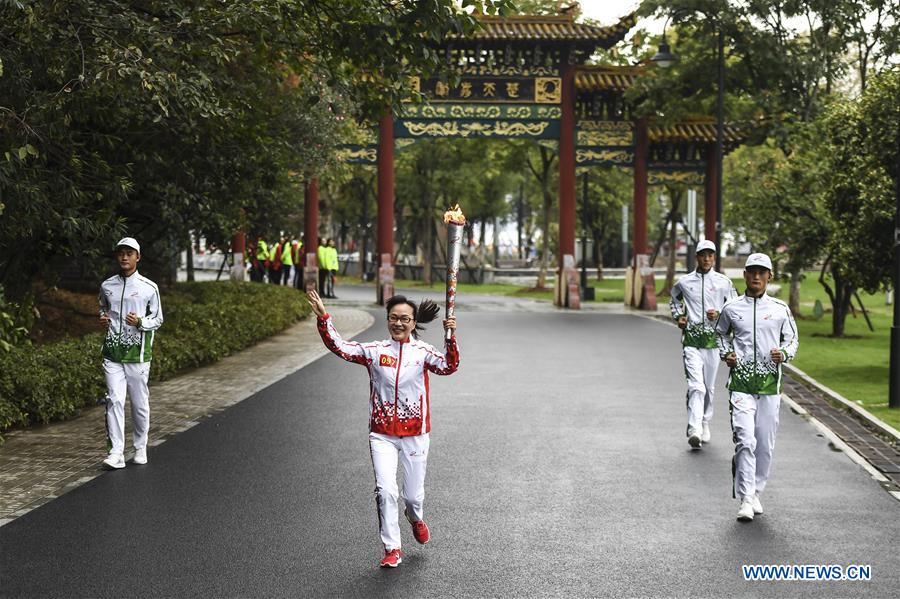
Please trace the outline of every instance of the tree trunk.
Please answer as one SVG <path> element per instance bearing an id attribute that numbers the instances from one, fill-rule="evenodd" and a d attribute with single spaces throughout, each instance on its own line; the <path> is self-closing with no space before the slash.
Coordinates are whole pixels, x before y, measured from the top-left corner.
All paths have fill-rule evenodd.
<path id="1" fill-rule="evenodd" d="M 604 267 L 604 261 L 602 244 L 603 234 L 602 230 L 598 232 L 594 231 L 594 238 L 593 257 L 596 267 L 596 281 L 604 281 L 604 275 L 603 271 Z"/>
<path id="2" fill-rule="evenodd" d="M 484 257 L 486 253 L 486 232 L 487 218 L 481 222 L 479 240 L 479 250 L 482 257 Z"/>
<path id="3" fill-rule="evenodd" d="M 667 269 L 665 281 L 663 288 L 658 295 L 662 296 L 666 296 L 670 295 L 674 284 L 677 254 L 677 227 L 679 219 L 676 214 L 680 200 L 680 195 L 676 193 L 671 195 L 672 201 L 672 213 L 668 242 L 668 252 Z"/>
<path id="4" fill-rule="evenodd" d="M 524 184 L 520 182 L 519 190 L 519 194 L 517 202 L 517 237 L 518 259 L 522 260 L 524 258 L 523 253 L 524 202 Z"/>
<path id="5" fill-rule="evenodd" d="M 493 253 L 492 262 L 494 267 L 497 268 L 499 264 L 500 241 L 499 220 L 497 217 L 494 217 L 493 222 Z"/>
<path id="6" fill-rule="evenodd" d="M 824 262 L 819 277 L 819 281 L 829 297 L 832 307 L 832 337 L 844 337 L 846 317 L 850 309 L 850 301 L 854 292 L 854 288 L 845 282 L 837 269 L 833 263 L 831 253 Z M 832 289 L 825 279 L 825 272 L 829 267 L 834 281 L 834 289 Z"/>
<path id="7" fill-rule="evenodd" d="M 540 184 L 543 201 L 542 211 L 543 223 L 541 261 L 538 277 L 537 288 L 545 289 L 547 273 L 549 262 L 549 235 L 550 213 L 552 206 L 553 198 L 548 187 L 550 179 L 550 168 L 556 156 L 540 145 L 539 149 L 541 157 L 541 171 L 536 169 L 529 159 L 526 163 Z"/>
<path id="8" fill-rule="evenodd" d="M 394 246 L 396 249 L 394 260 L 395 265 L 400 262 L 401 256 L 401 250 L 404 246 L 404 233 L 406 228 L 402 216 L 403 207 L 399 202 L 395 202 L 394 211 L 395 232 L 394 235 Z M 380 259 L 380 256 L 376 256 L 376 265 Z"/>
<path id="9" fill-rule="evenodd" d="M 432 282 L 432 261 L 433 239 L 433 219 L 429 215 L 424 224 L 424 228 L 422 237 L 423 251 L 423 283 L 427 286 L 431 286 Z"/>
<path id="10" fill-rule="evenodd" d="M 850 303 L 854 289 L 848 284 L 832 269 L 832 271 L 835 281 L 835 300 L 833 303 L 832 326 L 832 337 L 843 337 L 845 334 L 845 327 L 846 319 L 851 307 Z"/>
<path id="11" fill-rule="evenodd" d="M 791 280 L 790 280 L 789 303 L 789 308 L 795 317 L 795 318 L 800 316 L 800 295 L 801 275 L 800 268 L 790 270 Z"/>
<path id="12" fill-rule="evenodd" d="M 549 263 L 549 229 L 552 206 L 552 197 L 546 187 L 543 191 L 542 222 L 543 231 L 541 245 L 541 260 L 538 278 L 537 288 L 542 289 L 546 288 L 546 282 Z"/>
<path id="13" fill-rule="evenodd" d="M 187 282 L 195 282 L 195 277 L 193 255 L 194 249 L 190 234 L 189 233 L 188 239 L 188 243 L 186 255 Z"/>
<path id="14" fill-rule="evenodd" d="M 367 182 L 362 182 L 361 189 L 361 197 L 363 209 L 362 212 L 362 220 L 360 224 L 362 231 L 362 246 L 359 253 L 360 259 L 360 276 L 361 280 L 365 281 L 368 267 L 367 262 L 367 256 L 369 244 L 371 227 L 369 216 L 369 188 L 371 181 Z"/>

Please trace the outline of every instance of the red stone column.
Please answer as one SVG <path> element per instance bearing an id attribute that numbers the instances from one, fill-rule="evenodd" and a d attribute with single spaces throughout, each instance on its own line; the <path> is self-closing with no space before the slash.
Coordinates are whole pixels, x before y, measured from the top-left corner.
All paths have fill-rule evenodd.
<path id="1" fill-rule="evenodd" d="M 575 68 L 566 60 L 562 68 L 561 105 L 561 126 L 559 144 L 559 236 L 558 266 L 555 304 L 578 309 L 580 305 L 579 290 L 577 284 L 577 276 L 575 287 L 569 285 L 569 280 L 574 273 L 575 235 L 576 219 L 575 130 Z"/>
<path id="2" fill-rule="evenodd" d="M 379 267 L 376 285 L 376 301 L 382 305 L 393 294 L 394 272 L 393 262 L 394 250 L 393 228 L 394 224 L 394 150 L 393 119 L 389 109 L 379 121 L 379 136 L 377 166 L 378 190 L 376 261 Z"/>
<path id="3" fill-rule="evenodd" d="M 308 180 L 305 191 L 305 199 L 304 212 L 305 222 L 303 243 L 304 243 L 305 262 L 303 274 L 303 284 L 305 290 L 318 289 L 318 267 L 317 260 L 319 201 L 316 178 L 312 177 Z"/>
<path id="4" fill-rule="evenodd" d="M 634 235 L 633 256 L 648 254 L 647 243 L 647 190 L 648 186 L 647 165 L 649 145 L 647 135 L 647 120 L 643 118 L 636 122 L 635 138 L 636 144 L 635 150 L 633 210 L 634 214 Z"/>
<path id="5" fill-rule="evenodd" d="M 705 182 L 704 226 L 704 232 L 706 240 L 715 241 L 716 236 L 717 208 L 716 203 L 717 167 L 715 146 L 711 145 L 708 149 L 707 154 L 707 164 Z"/>

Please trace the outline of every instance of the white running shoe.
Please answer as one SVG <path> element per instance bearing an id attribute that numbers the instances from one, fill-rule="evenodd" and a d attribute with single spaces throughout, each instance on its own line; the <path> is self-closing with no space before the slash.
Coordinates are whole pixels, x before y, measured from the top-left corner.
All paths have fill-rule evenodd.
<path id="1" fill-rule="evenodd" d="M 709 443 L 711 436 L 709 422 L 702 422 L 702 428 L 701 441 L 704 443 Z"/>
<path id="2" fill-rule="evenodd" d="M 754 516 L 753 502 L 749 499 L 743 499 L 739 510 L 737 516 L 737 520 L 742 521 L 748 522 L 753 520 Z"/>
<path id="3" fill-rule="evenodd" d="M 140 465 L 144 465 L 148 463 L 147 456 L 147 451 L 145 447 L 143 448 L 136 448 L 135 453 L 133 460 L 133 463 Z"/>
<path id="4" fill-rule="evenodd" d="M 104 461 L 103 459 L 103 465 L 108 469 L 121 469 L 125 467 L 125 462 L 123 454 L 119 453 L 110 453 Z"/>
<path id="5" fill-rule="evenodd" d="M 752 506 L 754 514 L 759 515 L 764 513 L 762 505 L 758 494 L 755 494 L 752 498 Z"/>

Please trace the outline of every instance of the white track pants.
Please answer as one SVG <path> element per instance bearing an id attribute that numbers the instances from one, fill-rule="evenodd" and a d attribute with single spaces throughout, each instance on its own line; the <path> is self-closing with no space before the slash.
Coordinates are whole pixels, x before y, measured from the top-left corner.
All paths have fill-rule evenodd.
<path id="1" fill-rule="evenodd" d="M 687 392 L 686 397 L 688 421 L 687 436 L 696 431 L 698 434 L 702 429 L 702 423 L 709 423 L 712 419 L 714 407 L 713 403 L 717 371 L 721 360 L 717 348 L 707 349 L 685 346 L 683 350 L 684 368 L 687 381 Z"/>
<path id="2" fill-rule="evenodd" d="M 779 418 L 780 395 L 757 395 L 735 392 L 731 392 L 731 419 L 735 448 L 732 467 L 734 480 L 734 496 L 739 499 L 750 498 L 756 493 L 762 494 L 769 476 Z"/>
<path id="3" fill-rule="evenodd" d="M 111 453 L 124 454 L 125 420 L 124 408 L 127 391 L 130 398 L 133 428 L 133 442 L 135 448 L 144 448 L 147 444 L 150 418 L 148 381 L 151 363 L 119 363 L 104 359 L 103 364 L 109 401 L 106 413 L 108 433 L 112 444 Z"/>
<path id="4" fill-rule="evenodd" d="M 371 456 L 376 478 L 375 496 L 378 510 L 379 530 L 385 551 L 401 547 L 401 539 L 399 521 L 397 471 L 398 461 L 402 465 L 404 476 L 402 495 L 405 505 L 413 520 L 423 520 L 424 483 L 429 445 L 429 437 L 428 433 L 416 436 L 397 437 L 370 432 L 369 439 Z"/>

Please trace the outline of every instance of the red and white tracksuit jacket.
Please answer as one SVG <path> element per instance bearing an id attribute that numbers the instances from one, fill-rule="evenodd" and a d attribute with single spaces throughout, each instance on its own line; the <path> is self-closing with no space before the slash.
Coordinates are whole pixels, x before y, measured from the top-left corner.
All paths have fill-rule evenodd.
<path id="1" fill-rule="evenodd" d="M 400 437 L 419 435 L 430 432 L 430 411 L 428 373 L 447 375 L 454 373 L 459 366 L 459 353 L 455 337 L 447 341 L 445 354 L 440 352 L 426 342 L 411 338 L 402 343 L 390 339 L 382 341 L 362 343 L 344 341 L 336 330 L 330 315 L 317 318 L 317 328 L 327 348 L 344 360 L 367 366 L 370 379 L 370 432 Z"/>

